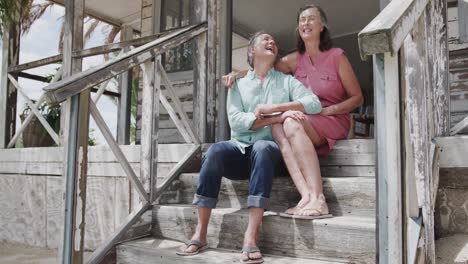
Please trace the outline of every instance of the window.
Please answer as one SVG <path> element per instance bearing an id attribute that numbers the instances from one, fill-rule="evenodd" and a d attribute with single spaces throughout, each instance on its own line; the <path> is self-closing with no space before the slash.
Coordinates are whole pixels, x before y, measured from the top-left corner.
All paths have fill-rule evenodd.
<path id="1" fill-rule="evenodd" d="M 161 32 L 172 30 L 183 27 L 188 26 L 189 22 L 190 0 L 162 0 L 161 27 Z M 187 71 L 193 69 L 192 57 L 193 53 L 193 40 L 179 45 L 179 46 L 168 51 L 162 57 L 162 62 L 166 71 L 171 72 Z"/>

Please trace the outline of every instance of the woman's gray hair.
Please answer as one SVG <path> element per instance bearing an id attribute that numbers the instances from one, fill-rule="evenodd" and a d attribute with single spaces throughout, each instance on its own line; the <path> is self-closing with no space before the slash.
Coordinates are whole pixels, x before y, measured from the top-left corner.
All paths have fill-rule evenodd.
<path id="1" fill-rule="evenodd" d="M 253 68 L 253 56 L 251 52 L 251 48 L 252 48 L 256 45 L 258 37 L 264 34 L 268 34 L 264 31 L 258 31 L 251 36 L 249 40 L 249 43 L 247 51 L 247 61 L 249 65 Z"/>

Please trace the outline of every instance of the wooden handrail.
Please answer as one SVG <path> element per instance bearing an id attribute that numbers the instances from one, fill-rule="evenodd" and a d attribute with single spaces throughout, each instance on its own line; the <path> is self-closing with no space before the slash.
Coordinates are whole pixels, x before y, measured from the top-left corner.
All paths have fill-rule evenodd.
<path id="1" fill-rule="evenodd" d="M 108 79 L 132 68 L 163 53 L 172 48 L 177 46 L 202 33 L 207 31 L 207 23 L 205 22 L 200 24 L 183 28 L 128 52 L 121 56 L 113 59 L 99 66 L 77 74 L 45 87 L 44 90 L 46 93 L 46 100 L 50 103 L 62 102 L 68 98 L 94 86 Z"/>
<path id="2" fill-rule="evenodd" d="M 361 57 L 362 59 L 366 59 L 370 55 L 389 52 L 393 54 L 399 50 L 402 45 L 404 40 L 417 21 L 428 4 L 429 0 L 393 0 L 358 34 L 358 39 Z"/>

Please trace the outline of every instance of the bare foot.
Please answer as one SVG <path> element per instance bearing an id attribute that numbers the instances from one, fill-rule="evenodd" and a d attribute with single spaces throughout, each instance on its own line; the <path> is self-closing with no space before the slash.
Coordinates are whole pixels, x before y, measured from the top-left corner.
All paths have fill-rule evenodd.
<path id="1" fill-rule="evenodd" d="M 182 245 L 179 250 L 187 253 L 191 253 L 196 252 L 199 248 L 199 247 L 195 245 L 191 245 L 187 247 L 186 245 Z M 194 236 L 190 239 L 193 240 L 198 240 L 202 242 L 204 244 L 206 244 L 206 235 L 203 240 L 200 235 L 196 234 L 194 234 Z"/>
<path id="2" fill-rule="evenodd" d="M 329 210 L 326 202 L 324 198 L 322 199 L 318 198 L 320 199 L 315 199 L 306 204 L 303 208 L 296 212 L 296 215 L 307 216 L 317 216 L 329 214 Z"/>

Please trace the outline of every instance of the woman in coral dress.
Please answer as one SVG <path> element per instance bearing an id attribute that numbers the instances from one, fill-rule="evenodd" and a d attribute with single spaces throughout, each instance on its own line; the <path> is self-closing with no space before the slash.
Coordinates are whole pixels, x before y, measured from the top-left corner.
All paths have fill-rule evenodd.
<path id="1" fill-rule="evenodd" d="M 341 48 L 332 48 L 331 36 L 327 27 L 327 19 L 323 10 L 315 5 L 307 5 L 299 10 L 297 18 L 298 25 L 297 30 L 297 50 L 278 60 L 275 66 L 276 69 L 284 73 L 292 74 L 314 93 L 319 97 L 323 108 L 322 113 L 315 115 L 307 115 L 300 113 L 301 118 L 288 119 L 282 124 L 277 124 L 272 127 L 273 136 L 280 148 L 289 173 L 301 195 L 301 199 L 296 206 L 287 210 L 285 215 L 304 217 L 318 217 L 329 214 L 323 191 L 318 155 L 327 155 L 338 139 L 346 139 L 350 128 L 350 118 L 349 113 L 362 104 L 363 100 L 361 89 L 348 59 Z M 269 114 L 273 112 L 275 107 L 271 105 L 258 105 L 256 114 L 261 119 L 263 114 Z M 240 72 L 223 76 L 223 81 L 226 86 L 230 86 L 234 79 L 246 74 Z M 297 138 L 294 132 L 300 129 L 304 129 L 309 137 L 307 140 Z"/>

